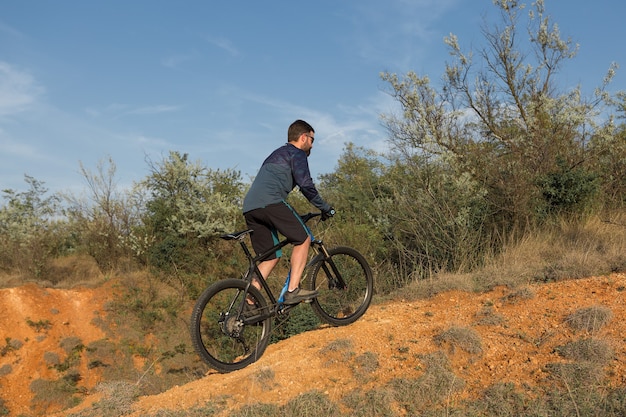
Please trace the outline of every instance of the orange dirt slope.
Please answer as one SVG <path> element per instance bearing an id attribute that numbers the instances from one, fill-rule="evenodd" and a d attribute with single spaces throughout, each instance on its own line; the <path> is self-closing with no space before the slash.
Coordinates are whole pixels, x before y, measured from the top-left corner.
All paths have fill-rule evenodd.
<path id="1" fill-rule="evenodd" d="M 179 410 L 203 404 L 217 398 L 226 398 L 227 406 L 234 407 L 258 402 L 283 403 L 297 395 L 314 389 L 328 394 L 335 401 L 356 387 L 365 390 L 399 377 L 417 378 L 425 368 L 420 355 L 442 350 L 448 355 L 454 374 L 465 382 L 463 391 L 454 394 L 454 400 L 476 395 L 491 384 L 511 381 L 522 389 L 540 384 L 546 379 L 545 364 L 565 361 L 555 351 L 556 347 L 591 335 L 573 330 L 564 322 L 567 316 L 579 309 L 592 306 L 604 306 L 612 312 L 612 321 L 592 336 L 605 340 L 614 350 L 614 358 L 607 370 L 612 384 L 626 386 L 626 274 L 620 274 L 529 286 L 525 297 L 512 297 L 516 290 L 500 286 L 486 293 L 446 292 L 427 300 L 373 304 L 363 318 L 347 327 L 326 327 L 295 336 L 270 346 L 259 361 L 242 370 L 226 374 L 211 371 L 205 377 L 157 395 L 142 397 L 135 404 L 133 416 L 147 415 L 161 409 Z M 31 413 L 29 384 L 35 379 L 48 377 L 50 371 L 44 359 L 44 352 L 61 352 L 60 340 L 73 336 L 80 338 L 85 345 L 105 336 L 92 320 L 103 314 L 103 306 L 110 294 L 110 288 L 61 290 L 43 289 L 32 284 L 23 287 L 0 289 L 0 339 L 21 340 L 23 345 L 0 356 L 0 396 L 14 415 Z M 472 354 L 435 343 L 434 337 L 453 326 L 469 327 L 479 335 L 483 351 Z M 377 356 L 379 366 L 366 372 L 360 371 L 357 358 L 365 354 Z M 81 368 L 82 385 L 92 387 L 99 382 L 97 373 Z M 497 323 L 480 324 L 486 307 L 501 320 Z M 51 323 L 48 329 L 39 331 L 31 324 L 47 320 Z M 96 397 L 91 397 L 71 412 L 90 406 Z M 328 348 L 333 345 L 342 347 L 336 350 Z"/>

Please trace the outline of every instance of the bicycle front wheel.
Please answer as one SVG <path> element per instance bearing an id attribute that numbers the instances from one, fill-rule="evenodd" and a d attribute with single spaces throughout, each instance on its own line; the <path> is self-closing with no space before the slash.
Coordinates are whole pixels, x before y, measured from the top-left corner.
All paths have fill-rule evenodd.
<path id="1" fill-rule="evenodd" d="M 245 324 L 246 319 L 241 308 L 245 302 L 247 281 L 239 279 L 226 279 L 217 282 L 205 290 L 198 299 L 192 312 L 190 328 L 192 342 L 196 351 L 205 362 L 215 369 L 221 372 L 228 372 L 240 369 L 256 361 L 263 353 L 269 342 L 271 330 L 271 320 L 267 313 L 268 309 L 265 299 L 255 287 L 250 286 L 247 292 L 247 296 L 255 301 L 255 308 L 252 314 L 261 317 L 266 314 L 266 318 L 253 324 Z"/>
<path id="2" fill-rule="evenodd" d="M 329 257 L 318 255 L 318 260 L 311 265 L 309 275 L 309 287 L 319 292 L 318 297 L 313 300 L 311 304 L 315 312 L 323 321 L 337 326 L 351 324 L 365 313 L 371 302 L 373 291 L 373 274 L 365 258 L 355 249 L 347 247 L 337 247 L 328 251 Z"/>

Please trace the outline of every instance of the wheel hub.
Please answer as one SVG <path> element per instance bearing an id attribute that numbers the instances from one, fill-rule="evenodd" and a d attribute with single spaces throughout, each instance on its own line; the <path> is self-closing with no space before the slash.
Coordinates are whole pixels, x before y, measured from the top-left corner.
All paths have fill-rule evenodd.
<path id="1" fill-rule="evenodd" d="M 235 316 L 226 313 L 223 319 L 224 320 L 220 320 L 220 325 L 223 333 L 230 337 L 239 338 L 243 329 L 244 325 L 241 319 L 240 319 Z"/>

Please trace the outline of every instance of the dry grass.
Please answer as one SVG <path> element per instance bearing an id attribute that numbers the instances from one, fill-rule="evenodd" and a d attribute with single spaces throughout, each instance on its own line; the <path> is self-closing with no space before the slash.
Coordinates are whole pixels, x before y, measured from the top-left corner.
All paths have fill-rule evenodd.
<path id="1" fill-rule="evenodd" d="M 128 413 L 131 409 L 133 404 L 139 395 L 139 389 L 137 385 L 123 381 L 110 382 L 102 383 L 96 387 L 96 390 L 102 394 L 102 398 L 98 401 L 90 408 L 68 416 L 69 417 L 117 417 Z"/>
<path id="2" fill-rule="evenodd" d="M 269 417 L 280 416 L 280 406 L 273 404 L 257 403 L 255 404 L 246 405 L 235 411 L 229 414 L 230 417 Z"/>
<path id="3" fill-rule="evenodd" d="M 439 351 L 419 357 L 424 364 L 425 370 L 422 376 L 416 379 L 395 379 L 389 382 L 388 387 L 393 392 L 393 396 L 398 405 L 405 411 L 407 415 L 420 415 L 421 412 L 442 403 L 447 403 L 450 397 L 456 392 L 464 388 L 465 382 L 456 376 L 452 371 L 448 357 L 443 352 Z"/>
<path id="4" fill-rule="evenodd" d="M 513 290 L 500 300 L 504 303 L 509 303 L 513 304 L 527 300 L 532 299 L 535 295 L 531 289 L 525 286 Z"/>
<path id="5" fill-rule="evenodd" d="M 504 317 L 500 314 L 495 311 L 493 305 L 487 305 L 477 312 L 475 316 L 476 320 L 476 325 L 493 326 L 497 326 L 502 324 L 506 321 Z"/>
<path id="6" fill-rule="evenodd" d="M 315 390 L 304 393 L 292 399 L 282 407 L 280 415 L 284 417 L 334 417 L 340 415 L 340 410 L 337 404 L 331 401 L 327 394 Z"/>
<path id="7" fill-rule="evenodd" d="M 575 361 L 589 361 L 603 366 L 609 363 L 613 359 L 614 355 L 613 350 L 607 342 L 599 339 L 592 338 L 588 338 L 570 342 L 554 349 L 563 357 Z"/>
<path id="8" fill-rule="evenodd" d="M 454 326 L 438 334 L 433 338 L 434 342 L 440 346 L 446 344 L 448 345 L 451 353 L 454 353 L 455 349 L 459 348 L 471 354 L 478 354 L 482 352 L 482 345 L 480 337 L 476 331 L 466 327 Z"/>
<path id="9" fill-rule="evenodd" d="M 562 222 L 552 225 L 545 225 L 522 237 L 512 236 L 509 243 L 495 251 L 494 255 L 485 259 L 483 267 L 476 271 L 464 273 L 443 271 L 433 272 L 431 278 L 416 280 L 385 297 L 389 299 L 399 299 L 412 300 L 428 298 L 442 292 L 451 290 L 472 291 L 487 291 L 496 286 L 503 285 L 513 288 L 523 288 L 530 283 L 539 282 L 550 282 L 608 274 L 614 272 L 626 271 L 626 214 L 618 213 L 608 217 L 596 217 L 580 222 Z"/>
<path id="10" fill-rule="evenodd" d="M 619 213 L 600 217 L 594 217 L 583 222 L 570 222 L 562 221 L 558 224 L 543 227 L 508 245 L 496 256 L 487 261 L 485 266 L 476 280 L 479 288 L 487 288 L 492 285 L 504 284 L 515 287 L 535 281 L 547 282 L 598 275 L 626 270 L 626 214 Z"/>
<path id="11" fill-rule="evenodd" d="M 46 278 L 53 286 L 61 288 L 71 288 L 78 285 L 85 286 L 96 286 L 106 278 L 92 256 L 84 255 L 74 255 L 58 258 L 53 258 L 48 262 Z"/>
<path id="12" fill-rule="evenodd" d="M 380 366 L 377 354 L 372 352 L 365 352 L 353 358 L 355 359 L 350 365 L 352 371 L 355 377 L 359 380 L 364 382 L 368 382 L 374 379 L 373 374 Z"/>
<path id="13" fill-rule="evenodd" d="M 269 367 L 263 367 L 254 373 L 251 377 L 254 383 L 259 385 L 264 391 L 273 389 L 275 386 L 275 374 L 273 370 Z"/>
<path id="14" fill-rule="evenodd" d="M 351 409 L 349 415 L 355 417 L 369 417 L 373 416 L 382 417 L 394 417 L 398 415 L 394 410 L 393 405 L 393 392 L 387 388 L 376 388 L 366 392 L 359 390 L 355 390 L 347 394 L 342 400 L 343 405 Z"/>
<path id="15" fill-rule="evenodd" d="M 338 339 L 330 343 L 320 350 L 319 354 L 324 360 L 324 366 L 333 366 L 338 363 L 346 363 L 355 356 L 353 342 L 348 339 Z"/>
<path id="16" fill-rule="evenodd" d="M 11 364 L 6 364 L 0 367 L 0 377 L 8 375 L 13 371 L 13 368 Z"/>
<path id="17" fill-rule="evenodd" d="M 567 316 L 565 322 L 573 329 L 577 331 L 584 331 L 590 333 L 594 333 L 598 331 L 612 319 L 612 312 L 608 308 L 601 306 L 592 306 L 585 308 L 579 309 Z"/>
<path id="18" fill-rule="evenodd" d="M 31 404 L 31 408 L 39 415 L 47 415 L 49 409 L 54 409 L 60 406 L 63 408 L 70 408 L 80 403 L 81 398 L 78 394 L 77 384 L 81 377 L 79 373 L 75 371 L 70 371 L 60 378 L 55 380 L 37 379 L 32 381 L 29 388 L 34 395 Z"/>
<path id="19" fill-rule="evenodd" d="M 231 417 L 273 417 L 277 416 L 286 417 L 337 417 L 342 415 L 339 405 L 335 403 L 324 393 L 315 390 L 303 393 L 295 397 L 282 406 L 271 404 L 259 403 L 246 405 L 233 412 L 227 414 Z"/>

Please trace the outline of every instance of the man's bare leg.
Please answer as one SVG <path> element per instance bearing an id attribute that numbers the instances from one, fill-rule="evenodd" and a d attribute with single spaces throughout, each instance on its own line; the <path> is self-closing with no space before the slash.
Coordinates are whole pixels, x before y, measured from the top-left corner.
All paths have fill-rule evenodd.
<path id="1" fill-rule="evenodd" d="M 279 258 L 263 261 L 259 263 L 258 268 L 263 278 L 267 279 L 273 269 L 277 264 L 279 262 Z M 260 290 L 261 288 L 261 283 L 254 277 L 252 281 L 253 286 Z"/>
<path id="2" fill-rule="evenodd" d="M 265 280 L 269 275 L 280 259 L 278 258 L 260 262 L 258 268 L 262 275 Z M 261 290 L 261 285 L 260 281 L 256 277 L 256 273 L 254 277 L 253 275 L 252 284 L 257 289 Z M 248 295 L 247 301 L 250 305 L 254 304 L 253 300 Z"/>
<path id="3" fill-rule="evenodd" d="M 310 239 L 307 238 L 302 244 L 298 245 L 294 245 L 292 252 L 291 259 L 291 270 L 290 281 L 288 289 L 290 291 L 292 291 L 299 287 L 300 282 L 302 274 L 306 265 L 309 250 L 310 246 Z"/>

